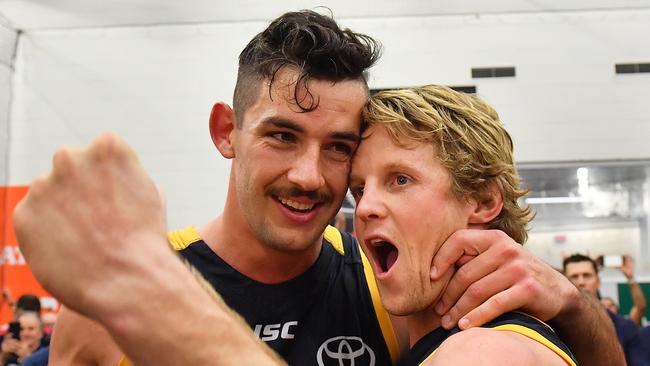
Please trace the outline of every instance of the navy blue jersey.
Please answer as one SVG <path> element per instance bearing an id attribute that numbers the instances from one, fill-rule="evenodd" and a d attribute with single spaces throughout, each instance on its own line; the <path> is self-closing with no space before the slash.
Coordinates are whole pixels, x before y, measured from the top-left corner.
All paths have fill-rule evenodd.
<path id="1" fill-rule="evenodd" d="M 245 319 L 255 333 L 291 365 L 309 365 L 330 366 L 353 365 L 357 366 L 390 365 L 398 358 L 398 348 L 389 318 L 380 301 L 372 270 L 355 239 L 349 233 L 342 233 L 330 226 L 324 233 L 322 250 L 316 262 L 303 274 L 291 280 L 277 284 L 264 284 L 251 279 L 240 273 L 229 265 L 207 246 L 193 227 L 171 233 L 168 238 L 175 250 L 198 270 L 223 298 L 225 302 Z"/>
<path id="2" fill-rule="evenodd" d="M 577 362 L 567 346 L 560 340 L 552 328 L 544 323 L 526 314 L 517 312 L 510 312 L 500 316 L 494 320 L 483 325 L 482 327 L 503 331 L 510 331 L 519 333 L 540 343 L 553 351 L 565 360 L 567 365 L 576 366 Z M 461 331 L 458 327 L 448 330 L 440 327 L 427 334 L 416 343 L 405 357 L 399 361 L 398 366 L 415 366 L 424 364 L 434 353 L 443 341 Z"/>

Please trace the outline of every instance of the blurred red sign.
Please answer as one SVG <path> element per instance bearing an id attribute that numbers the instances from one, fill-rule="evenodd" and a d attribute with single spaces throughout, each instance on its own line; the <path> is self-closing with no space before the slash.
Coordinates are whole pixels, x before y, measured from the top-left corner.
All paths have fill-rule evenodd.
<path id="1" fill-rule="evenodd" d="M 34 294 L 40 297 L 43 309 L 58 310 L 59 305 L 57 301 L 43 289 L 33 276 L 22 255 L 18 247 L 12 220 L 12 214 L 14 209 L 18 203 L 26 194 L 29 188 L 28 186 L 0 186 L 0 248 L 2 248 L 2 255 L 0 258 L 1 271 L 0 276 L 0 283 L 3 289 L 7 289 L 15 301 L 22 295 L 26 293 Z M 4 298 L 0 300 L 0 325 L 12 320 L 12 310 Z"/>

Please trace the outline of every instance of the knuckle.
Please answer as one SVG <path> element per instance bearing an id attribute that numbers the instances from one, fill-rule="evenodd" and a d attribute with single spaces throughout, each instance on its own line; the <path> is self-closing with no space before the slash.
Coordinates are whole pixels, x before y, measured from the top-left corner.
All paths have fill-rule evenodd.
<path id="1" fill-rule="evenodd" d="M 116 149 L 117 142 L 117 138 L 113 133 L 105 132 L 98 135 L 91 145 L 90 150 L 96 157 L 100 159 L 104 159 L 114 154 Z"/>
<path id="2" fill-rule="evenodd" d="M 38 205 L 42 198 L 46 198 L 50 195 L 48 191 L 50 186 L 49 182 L 50 180 L 48 177 L 42 176 L 34 179 L 30 185 L 26 196 L 21 200 L 22 205 L 26 211 L 34 210 L 33 206 Z"/>
<path id="3" fill-rule="evenodd" d="M 456 275 L 455 275 L 457 279 L 460 284 L 466 287 L 468 284 L 472 282 L 472 278 L 471 273 L 467 266 L 463 266 L 457 270 Z"/>
<path id="4" fill-rule="evenodd" d="M 483 288 L 475 283 L 469 286 L 466 291 L 467 295 L 472 299 L 481 299 L 484 295 L 484 293 Z"/>
<path id="5" fill-rule="evenodd" d="M 519 255 L 520 248 L 513 243 L 509 243 L 510 245 L 505 245 L 502 251 L 502 256 L 508 259 L 513 259 L 518 257 Z"/>
<path id="6" fill-rule="evenodd" d="M 507 264 L 507 269 L 509 276 L 516 279 L 527 278 L 530 276 L 529 266 L 523 261 L 512 261 Z"/>
<path id="7" fill-rule="evenodd" d="M 507 305 L 507 300 L 505 296 L 501 296 L 501 294 L 497 294 L 488 300 L 488 301 L 492 307 L 499 309 L 505 309 Z"/>
<path id="8" fill-rule="evenodd" d="M 63 147 L 56 150 L 53 156 L 53 164 L 55 168 L 57 168 L 69 162 L 69 153 L 70 153 L 68 148 Z"/>
<path id="9" fill-rule="evenodd" d="M 27 203 L 27 197 L 17 205 L 13 212 L 12 217 L 13 222 L 16 234 L 20 234 L 24 225 L 29 214 L 25 212 Z"/>
<path id="10" fill-rule="evenodd" d="M 507 237 L 503 231 L 495 229 L 491 230 L 486 230 L 485 234 L 488 239 L 494 244 L 501 244 L 505 243 L 505 237 Z"/>
<path id="11" fill-rule="evenodd" d="M 464 243 L 468 241 L 469 230 L 461 229 L 456 231 L 451 234 L 448 240 L 448 242 L 456 244 L 458 246 L 462 246 L 463 244 Z"/>
<path id="12" fill-rule="evenodd" d="M 530 278 L 526 278 L 521 282 L 520 287 L 521 287 L 523 291 L 525 296 L 533 296 L 540 293 L 540 288 L 538 284 L 534 279 Z"/>
<path id="13" fill-rule="evenodd" d="M 447 313 L 453 321 L 455 321 L 460 318 L 461 312 L 458 305 L 454 305 Z"/>

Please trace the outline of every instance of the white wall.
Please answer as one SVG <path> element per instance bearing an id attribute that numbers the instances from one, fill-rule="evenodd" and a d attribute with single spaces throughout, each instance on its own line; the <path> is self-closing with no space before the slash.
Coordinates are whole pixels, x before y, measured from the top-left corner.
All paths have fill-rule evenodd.
<path id="1" fill-rule="evenodd" d="M 530 234 L 529 238 L 525 245 L 526 249 L 556 268 L 562 268 L 563 257 L 578 253 L 593 257 L 609 254 L 619 255 L 624 254 L 630 255 L 634 258 L 640 258 L 640 230 L 638 222 L 623 222 L 616 225 L 610 222 L 599 226 L 595 224 L 582 226 L 572 225 L 565 227 L 548 228 L 544 230 L 533 230 Z M 636 268 L 640 269 L 641 260 L 637 260 Z"/>
<path id="2" fill-rule="evenodd" d="M 124 136 L 139 152 L 146 167 L 167 193 L 172 227 L 204 222 L 222 209 L 229 167 L 212 146 L 206 125 L 212 102 L 219 100 L 230 101 L 235 79 L 236 57 L 247 41 L 266 26 L 266 21 L 199 25 L 41 31 L 28 32 L 22 40 L 18 59 L 13 118 L 11 174 L 12 184 L 25 184 L 49 168 L 51 153 L 61 144 L 84 145 L 99 131 L 112 130 Z M 614 62 L 650 62 L 650 10 L 605 12 L 559 12 L 539 14 L 503 14 L 499 15 L 346 19 L 342 23 L 380 39 L 385 47 L 384 58 L 373 71 L 371 87 L 393 87 L 435 83 L 477 86 L 480 93 L 497 108 L 515 140 L 517 160 L 524 162 L 571 160 L 650 158 L 650 103 L 650 74 L 615 76 Z M 517 78 L 471 80 L 470 67 L 517 66 Z"/>
<path id="3" fill-rule="evenodd" d="M 230 101 L 235 81 L 237 58 L 240 49 L 256 33 L 264 27 L 264 23 L 239 24 L 227 23 L 207 26 L 139 28 L 103 30 L 85 30 L 30 33 L 23 38 L 16 73 L 13 138 L 11 171 L 15 184 L 26 184 L 34 175 L 49 170 L 51 153 L 62 144 L 81 146 L 86 144 L 99 132 L 112 131 L 121 135 L 137 150 L 147 170 L 168 194 L 170 226 L 175 227 L 205 221 L 221 211 L 226 192 L 229 163 L 221 157 L 213 146 L 208 133 L 208 118 L 213 102 L 220 100 Z"/>
<path id="4" fill-rule="evenodd" d="M 525 162 L 649 158 L 650 154 L 650 104 L 650 74 L 615 75 L 614 63 L 650 61 L 650 11 L 642 11 L 517 14 L 424 18 L 382 19 L 358 22 L 359 27 L 382 40 L 386 48 L 385 57 L 377 69 L 375 85 L 383 87 L 416 85 L 424 83 L 440 83 L 454 85 L 476 85 L 480 94 L 496 107 L 515 141 L 515 156 L 518 161 Z M 517 78 L 471 79 L 470 68 L 488 66 L 517 66 Z"/>
<path id="5" fill-rule="evenodd" d="M 4 185 L 8 182 L 7 172 L 8 174 L 9 131 L 9 119 L 11 87 L 11 80 L 12 72 L 11 65 L 15 47 L 16 35 L 16 31 L 0 24 L 0 185 Z"/>

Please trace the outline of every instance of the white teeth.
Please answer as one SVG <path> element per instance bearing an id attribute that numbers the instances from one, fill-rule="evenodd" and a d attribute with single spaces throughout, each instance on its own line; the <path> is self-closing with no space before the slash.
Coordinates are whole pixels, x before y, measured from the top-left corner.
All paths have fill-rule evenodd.
<path id="1" fill-rule="evenodd" d="M 279 197 L 279 200 L 285 205 L 297 210 L 310 210 L 316 205 L 314 204 L 305 204 L 297 202 L 292 200 Z"/>
<path id="2" fill-rule="evenodd" d="M 386 245 L 386 241 L 381 239 L 373 239 L 369 242 L 373 245 L 376 246 L 381 246 Z"/>

